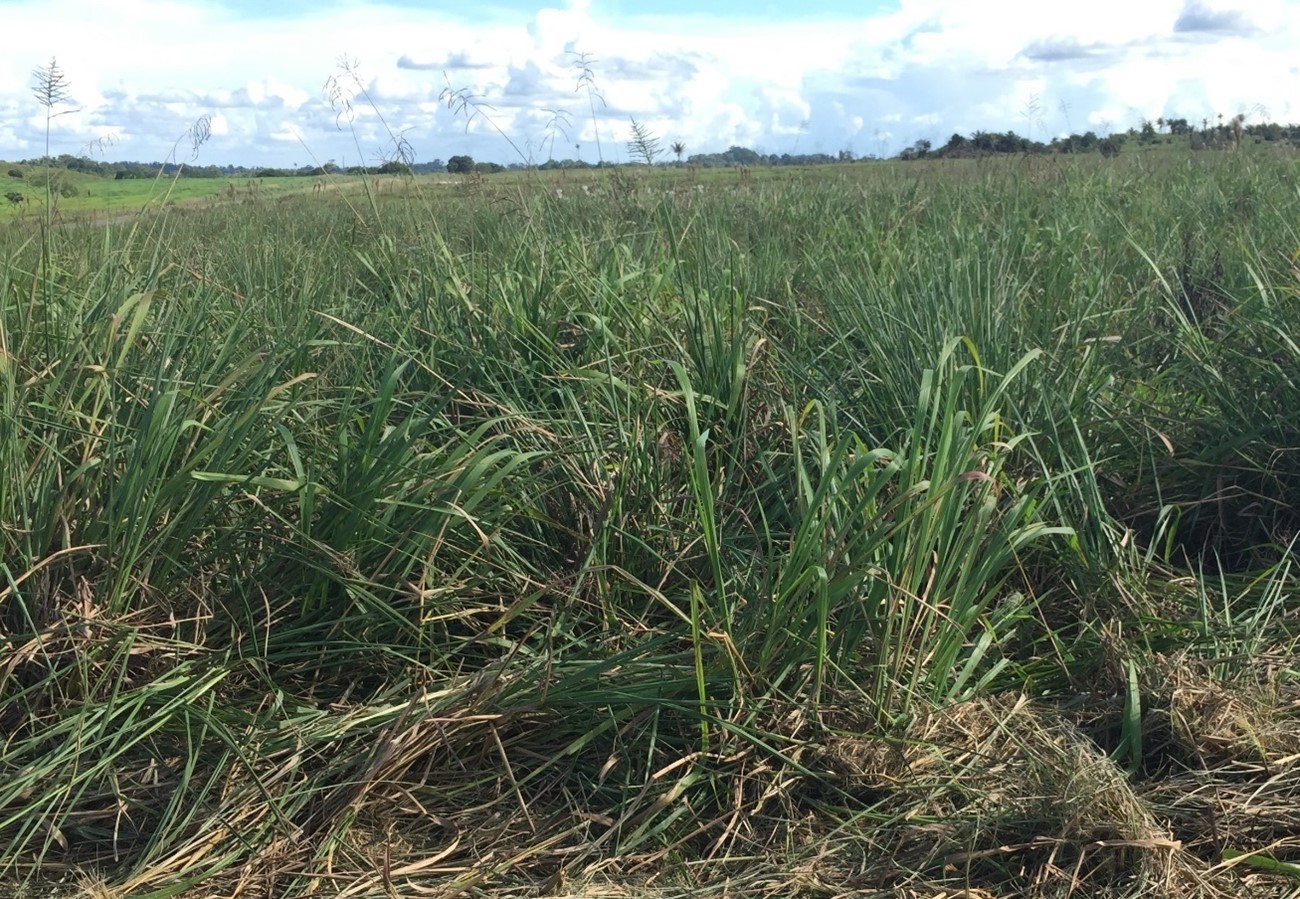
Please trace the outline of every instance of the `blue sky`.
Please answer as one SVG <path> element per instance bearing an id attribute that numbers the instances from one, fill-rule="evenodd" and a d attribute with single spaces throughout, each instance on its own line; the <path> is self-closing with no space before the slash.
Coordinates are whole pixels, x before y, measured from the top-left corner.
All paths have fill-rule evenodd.
<path id="1" fill-rule="evenodd" d="M 800 3 L 571 0 L 544 3 L 497 0 L 487 4 L 338 0 L 0 0 L 6 33 L 26 36 L 0 56 L 0 159 L 28 158 L 43 153 L 43 113 L 30 94 L 30 71 L 55 56 L 68 75 L 76 111 L 54 119 L 52 151 L 146 160 L 191 155 L 181 137 L 198 117 L 211 116 L 212 136 L 198 153 L 198 162 L 282 165 L 368 161 L 391 156 L 397 136 L 423 161 L 462 153 L 503 162 L 565 157 L 623 157 L 633 116 L 668 142 L 681 140 L 692 154 L 740 144 L 768 152 L 813 151 L 892 155 L 920 138 L 942 143 L 952 132 L 1010 128 L 1040 138 L 1073 130 L 1123 129 L 1158 116 L 1214 119 L 1218 114 L 1300 121 L 1300 0 L 1095 0 L 1073 4 L 1032 0 L 808 0 Z M 601 98 L 593 114 L 571 68 L 573 50 L 589 53 Z M 439 99 L 446 87 L 479 96 L 485 114 L 471 121 Z"/>

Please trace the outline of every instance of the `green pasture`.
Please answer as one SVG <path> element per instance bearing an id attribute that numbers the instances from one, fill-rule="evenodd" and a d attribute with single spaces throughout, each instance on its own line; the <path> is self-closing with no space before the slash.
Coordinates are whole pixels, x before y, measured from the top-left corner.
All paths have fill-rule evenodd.
<path id="1" fill-rule="evenodd" d="M 249 178 L 245 177 L 202 179 L 163 177 L 155 179 L 113 179 L 61 170 L 56 176 L 69 187 L 68 196 L 56 195 L 55 209 L 61 220 L 90 220 L 119 219 L 132 214 L 164 207 L 187 206 L 209 202 L 229 202 L 261 198 L 272 199 L 296 194 L 317 195 L 325 189 L 348 192 L 361 190 L 364 183 L 374 181 L 358 176 Z M 41 170 L 25 166 L 26 179 L 7 178 L 0 193 L 19 192 L 27 199 L 25 203 L 0 202 L 0 219 L 41 219 L 46 212 L 46 193 Z"/>

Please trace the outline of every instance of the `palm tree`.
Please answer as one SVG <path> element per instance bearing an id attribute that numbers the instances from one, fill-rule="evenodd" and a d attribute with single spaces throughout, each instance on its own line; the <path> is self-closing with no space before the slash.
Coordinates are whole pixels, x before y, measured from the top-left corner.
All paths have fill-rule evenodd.
<path id="1" fill-rule="evenodd" d="M 680 164 L 686 148 L 683 142 L 679 140 L 671 144 L 670 148 L 677 158 L 678 163 Z"/>

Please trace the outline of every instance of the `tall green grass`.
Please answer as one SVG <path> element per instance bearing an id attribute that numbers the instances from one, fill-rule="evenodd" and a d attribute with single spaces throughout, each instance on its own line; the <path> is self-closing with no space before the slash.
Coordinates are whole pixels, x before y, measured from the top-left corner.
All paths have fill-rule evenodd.
<path id="1" fill-rule="evenodd" d="M 1016 691 L 1078 723 L 1098 750 L 1137 772 L 1163 765 L 1141 724 L 1171 654 L 1207 661 L 1224 684 L 1294 639 L 1300 371 L 1295 168 L 1286 158 L 1107 164 L 1024 160 L 667 190 L 622 179 L 562 196 L 527 185 L 201 209 L 107 228 L 52 231 L 48 258 L 16 228 L 4 231 L 0 273 L 0 875 L 16 885 L 93 871 L 134 896 L 169 896 L 203 882 L 303 896 L 333 871 L 360 895 L 463 888 L 662 862 L 740 865 L 814 812 L 828 832 L 872 846 L 905 820 L 937 814 L 965 775 L 907 798 L 906 774 L 865 790 L 846 784 L 826 752 L 848 738 L 887 754 L 915 744 L 935 714 Z M 967 849 L 999 847 L 1016 823 L 993 816 Z M 950 877 L 933 858 L 913 874 Z"/>

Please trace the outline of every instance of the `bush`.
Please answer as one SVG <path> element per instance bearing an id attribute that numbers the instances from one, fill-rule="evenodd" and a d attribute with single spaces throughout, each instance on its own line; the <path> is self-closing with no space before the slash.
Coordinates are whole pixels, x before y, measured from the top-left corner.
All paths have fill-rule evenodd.
<path id="1" fill-rule="evenodd" d="M 25 196 L 21 193 L 17 191 L 11 191 L 6 194 L 6 197 L 11 204 L 18 205 L 24 203 L 26 200 Z"/>
<path id="2" fill-rule="evenodd" d="M 7 171 L 9 177 L 17 179 L 24 179 L 24 173 L 19 169 L 14 168 Z"/>

